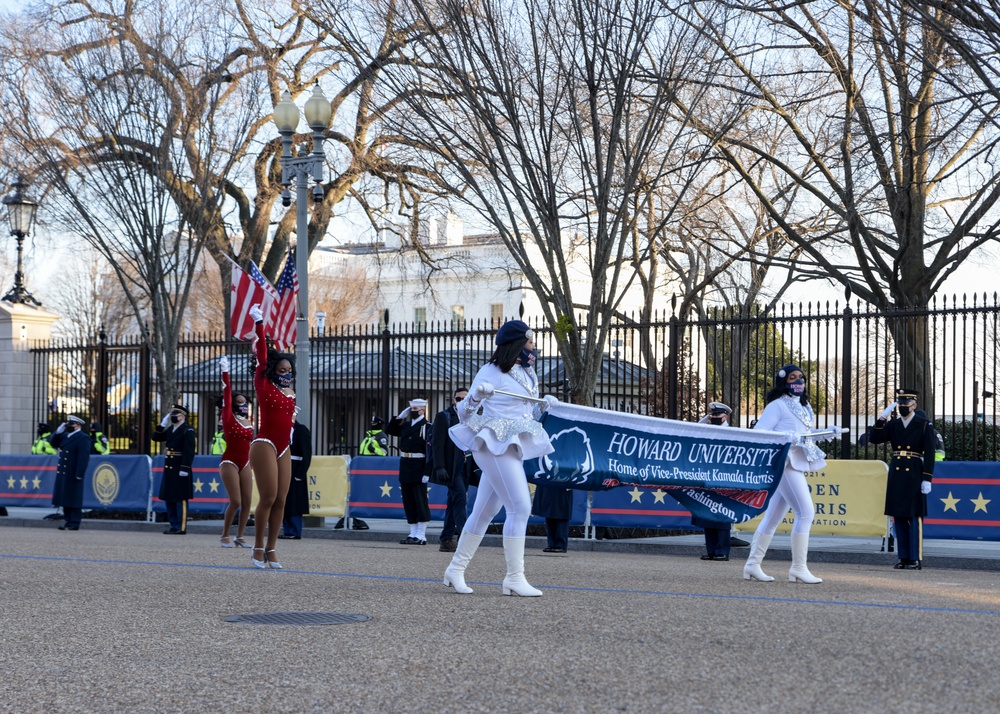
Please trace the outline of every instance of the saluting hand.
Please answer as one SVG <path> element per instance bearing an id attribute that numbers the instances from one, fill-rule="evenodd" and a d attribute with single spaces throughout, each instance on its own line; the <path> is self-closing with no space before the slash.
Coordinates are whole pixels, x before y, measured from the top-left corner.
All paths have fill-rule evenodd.
<path id="1" fill-rule="evenodd" d="M 880 417 L 882 419 L 888 419 L 891 417 L 892 413 L 896 407 L 896 402 L 892 402 L 881 414 Z"/>

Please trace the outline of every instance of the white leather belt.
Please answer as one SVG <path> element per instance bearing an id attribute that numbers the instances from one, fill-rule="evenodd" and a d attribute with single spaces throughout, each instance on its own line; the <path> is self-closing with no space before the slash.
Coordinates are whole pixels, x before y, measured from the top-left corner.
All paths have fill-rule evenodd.
<path id="1" fill-rule="evenodd" d="M 400 456 L 403 458 L 410 458 L 415 459 L 417 458 L 422 459 L 426 459 L 426 454 L 417 452 L 400 452 Z"/>
<path id="2" fill-rule="evenodd" d="M 293 455 L 289 458 L 294 461 L 299 461 L 303 460 L 303 457 L 301 456 L 297 456 Z"/>

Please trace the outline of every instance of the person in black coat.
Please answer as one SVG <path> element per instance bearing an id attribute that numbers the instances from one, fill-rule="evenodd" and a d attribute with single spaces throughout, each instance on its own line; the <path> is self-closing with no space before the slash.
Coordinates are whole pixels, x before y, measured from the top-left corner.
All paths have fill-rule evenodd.
<path id="1" fill-rule="evenodd" d="M 573 498 L 573 490 L 562 486 L 536 484 L 532 508 L 532 513 L 536 516 L 545 518 L 547 541 L 547 547 L 542 550 L 547 553 L 566 553 L 568 548 L 569 530 L 569 524 L 572 516 Z"/>
<path id="2" fill-rule="evenodd" d="M 65 521 L 58 530 L 78 531 L 81 523 L 84 483 L 91 450 L 91 441 L 87 434 L 83 432 L 84 420 L 76 415 L 69 415 L 67 421 L 60 425 L 49 439 L 52 446 L 59 449 L 58 464 L 52 502 L 55 507 L 62 507 Z"/>
<path id="3" fill-rule="evenodd" d="M 451 406 L 436 415 L 433 424 L 432 450 L 434 469 L 432 482 L 448 486 L 448 493 L 439 549 L 442 552 L 456 552 L 458 537 L 464 527 L 467 517 L 467 493 L 469 485 L 467 463 L 471 458 L 450 439 L 448 429 L 459 423 L 455 406 L 465 398 L 468 392 L 467 388 L 461 387 L 454 392 Z"/>
<path id="4" fill-rule="evenodd" d="M 732 544 L 731 532 L 732 523 L 714 521 L 692 515 L 692 524 L 703 529 L 706 545 L 706 554 L 700 557 L 703 560 L 729 561 Z M 732 409 L 723 403 L 714 401 L 709 403 L 709 413 L 700 419 L 698 423 L 705 423 L 728 427 Z"/>
<path id="5" fill-rule="evenodd" d="M 292 439 L 290 444 L 291 460 L 291 479 L 287 496 L 285 502 L 282 528 L 283 532 L 278 537 L 284 539 L 301 539 L 304 516 L 309 514 L 309 500 L 308 473 L 312 457 L 311 432 L 306 426 L 296 421 L 293 426 Z"/>
<path id="6" fill-rule="evenodd" d="M 932 424 L 924 415 L 916 413 L 918 392 L 913 389 L 899 389 L 896 393 L 896 401 L 884 410 L 871 430 L 870 443 L 890 443 L 894 453 L 889 466 L 885 503 L 885 514 L 892 517 L 895 525 L 899 558 L 896 569 L 922 569 L 922 519 L 927 513 L 926 496 L 930 493 L 935 461 L 936 434 Z M 894 410 L 898 411 L 899 418 L 891 418 Z"/>
<path id="7" fill-rule="evenodd" d="M 426 432 L 427 422 L 425 418 L 426 399 L 414 399 L 409 402 L 409 406 L 398 416 L 392 418 L 385 428 L 385 433 L 399 437 L 398 447 L 400 456 L 399 476 L 403 507 L 410 530 L 409 536 L 401 540 L 400 544 L 415 545 L 426 545 L 426 528 L 430 518 L 430 513 L 426 483 L 430 480 L 426 471 Z"/>
<path id="8" fill-rule="evenodd" d="M 163 442 L 165 446 L 165 459 L 162 479 L 158 496 L 166 505 L 169 528 L 164 530 L 164 534 L 186 534 L 187 508 L 187 501 L 193 497 L 192 468 L 195 451 L 196 434 L 194 430 L 186 421 L 189 413 L 187 409 L 180 405 L 175 405 L 150 436 L 153 441 Z"/>

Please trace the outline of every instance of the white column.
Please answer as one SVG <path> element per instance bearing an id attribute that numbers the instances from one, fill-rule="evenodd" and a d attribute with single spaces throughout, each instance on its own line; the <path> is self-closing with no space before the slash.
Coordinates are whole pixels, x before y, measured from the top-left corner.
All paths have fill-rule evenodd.
<path id="1" fill-rule="evenodd" d="M 39 307 L 0 301 L 0 364 L 5 365 L 0 371 L 0 454 L 28 454 L 35 437 L 37 422 L 47 418 L 48 393 L 43 388 L 36 399 L 34 380 L 31 347 L 45 346 L 51 338 L 51 326 L 60 317 Z"/>

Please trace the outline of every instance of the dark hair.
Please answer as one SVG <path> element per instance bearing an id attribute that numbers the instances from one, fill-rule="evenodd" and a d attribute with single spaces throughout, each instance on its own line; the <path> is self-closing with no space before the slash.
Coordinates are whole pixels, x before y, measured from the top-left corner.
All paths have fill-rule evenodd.
<path id="1" fill-rule="evenodd" d="M 786 378 L 776 376 L 774 387 L 766 394 L 765 403 L 769 403 L 785 395 L 786 393 Z M 805 406 L 809 404 L 809 400 L 808 383 L 799 399 L 800 403 Z M 804 373 L 802 378 L 805 379 Z"/>
<path id="2" fill-rule="evenodd" d="M 488 361 L 488 363 L 497 365 L 503 373 L 508 373 L 516 363 L 524 346 L 529 341 L 526 339 L 510 342 L 497 346 Z"/>
<path id="3" fill-rule="evenodd" d="M 276 368 L 279 362 L 286 359 L 290 363 L 291 369 L 291 374 L 294 380 L 296 374 L 295 363 L 295 355 L 292 353 L 283 353 L 269 346 L 267 356 L 267 363 L 264 372 L 265 376 L 271 381 L 274 381 Z"/>
<path id="4" fill-rule="evenodd" d="M 458 387 L 454 390 L 453 395 L 453 396 L 457 396 L 460 392 L 466 392 L 466 393 L 470 390 L 466 387 L 462 386 L 463 387 Z"/>

